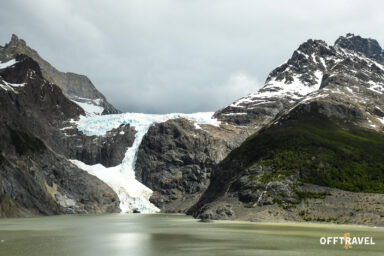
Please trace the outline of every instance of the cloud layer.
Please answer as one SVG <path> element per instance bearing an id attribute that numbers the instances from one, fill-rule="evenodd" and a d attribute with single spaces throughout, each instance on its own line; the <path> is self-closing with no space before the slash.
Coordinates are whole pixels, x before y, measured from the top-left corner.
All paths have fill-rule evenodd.
<path id="1" fill-rule="evenodd" d="M 124 111 L 153 113 L 214 111 L 229 104 L 238 98 L 259 89 L 270 71 L 290 57 L 299 44 L 310 38 L 323 39 L 332 44 L 338 37 L 349 32 L 375 38 L 380 42 L 384 42 L 384 16 L 382 12 L 384 5 L 382 1 L 333 0 L 317 1 L 308 0 L 274 1 L 258 0 L 117 0 L 112 1 L 92 0 L 10 0 L 1 2 L 0 15 L 1 28 L 0 33 L 1 44 L 6 43 L 13 32 L 24 39 L 46 59 L 59 69 L 87 75 L 112 104 Z"/>

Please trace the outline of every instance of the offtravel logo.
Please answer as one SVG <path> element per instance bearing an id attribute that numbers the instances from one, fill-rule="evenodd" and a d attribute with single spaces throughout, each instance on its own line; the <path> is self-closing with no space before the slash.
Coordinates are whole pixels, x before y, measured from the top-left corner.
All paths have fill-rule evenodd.
<path id="1" fill-rule="evenodd" d="M 338 237 L 337 236 L 333 237 L 321 237 L 320 240 L 320 244 L 323 245 L 343 245 L 345 250 L 346 249 L 350 249 L 355 245 L 375 245 L 375 242 L 373 241 L 373 237 L 351 237 L 350 233 L 345 233 L 344 236 Z"/>

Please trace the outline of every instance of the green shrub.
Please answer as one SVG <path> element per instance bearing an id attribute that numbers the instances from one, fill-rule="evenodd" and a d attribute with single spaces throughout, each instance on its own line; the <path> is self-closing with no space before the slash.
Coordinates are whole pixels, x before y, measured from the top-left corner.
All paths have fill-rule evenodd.
<path id="1" fill-rule="evenodd" d="M 289 122 L 283 126 L 272 127 L 250 137 L 237 149 L 231 152 L 229 158 L 241 157 L 250 166 L 256 163 L 272 168 L 272 173 L 264 175 L 260 180 L 265 182 L 282 179 L 291 175 L 297 175 L 300 182 L 305 182 L 325 186 L 337 188 L 348 191 L 361 192 L 384 193 L 384 136 L 377 132 L 352 125 L 346 125 L 316 117 L 311 117 L 299 121 Z"/>

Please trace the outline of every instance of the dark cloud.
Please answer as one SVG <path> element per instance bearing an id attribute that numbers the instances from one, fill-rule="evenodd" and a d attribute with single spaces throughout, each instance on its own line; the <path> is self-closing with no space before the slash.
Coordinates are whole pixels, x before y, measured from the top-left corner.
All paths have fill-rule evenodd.
<path id="1" fill-rule="evenodd" d="M 125 111 L 158 113 L 178 112 L 213 111 L 230 103 L 236 99 L 261 87 L 269 72 L 288 58 L 300 43 L 310 38 L 323 39 L 332 44 L 338 36 L 351 32 L 384 41 L 384 17 L 382 13 L 384 3 L 380 1 L 327 0 L 323 1 L 219 0 L 119 0 L 110 1 L 79 0 L 6 0 L 1 2 L 0 15 L 1 28 L 0 37 L 3 44 L 9 40 L 13 32 L 24 39 L 45 58 L 60 70 L 86 74 L 114 105 Z"/>

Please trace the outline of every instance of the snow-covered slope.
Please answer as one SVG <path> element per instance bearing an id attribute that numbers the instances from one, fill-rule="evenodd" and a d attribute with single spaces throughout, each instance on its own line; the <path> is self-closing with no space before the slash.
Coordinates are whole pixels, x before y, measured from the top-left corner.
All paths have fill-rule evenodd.
<path id="1" fill-rule="evenodd" d="M 70 99 L 82 108 L 85 112 L 87 116 L 100 115 L 102 115 L 104 108 L 102 105 L 103 101 L 103 99 L 90 99 L 76 96 L 72 96 Z"/>
<path id="2" fill-rule="evenodd" d="M 236 101 L 232 104 L 216 112 L 214 116 L 224 122 L 237 125 L 262 125 L 273 119 L 281 110 L 288 108 L 302 99 L 306 96 L 320 89 L 324 79 L 336 74 L 346 73 L 350 77 L 362 81 L 369 90 L 379 93 L 383 92 L 383 85 L 384 79 L 382 78 L 383 64 L 375 59 L 369 58 L 362 49 L 365 48 L 361 45 L 355 49 L 346 42 L 355 40 L 358 36 L 349 34 L 345 37 L 340 37 L 336 42 L 334 46 L 327 45 L 324 41 L 318 40 L 309 40 L 301 45 L 293 54 L 289 60 L 271 72 L 266 80 L 264 87 L 255 93 L 250 94 Z M 369 46 L 372 39 L 367 39 L 367 45 Z M 384 54 L 380 47 L 381 55 L 380 56 Z M 348 48 L 343 47 L 348 44 Z"/>
<path id="3" fill-rule="evenodd" d="M 96 135 L 101 136 L 111 129 L 119 127 L 122 124 L 129 124 L 134 127 L 137 132 L 135 136 L 135 140 L 132 146 L 126 150 L 124 161 L 118 166 L 107 168 L 99 164 L 90 166 L 76 160 L 71 161 L 79 167 L 96 176 L 111 186 L 118 195 L 120 200 L 120 207 L 123 213 L 137 211 L 144 213 L 151 213 L 160 211 L 156 207 L 149 202 L 152 191 L 135 179 L 134 169 L 138 150 L 143 137 L 147 132 L 150 126 L 155 123 L 164 122 L 170 119 L 179 118 L 186 118 L 195 122 L 195 126 L 199 128 L 198 124 L 208 124 L 216 126 L 220 124 L 216 119 L 212 119 L 213 112 L 207 112 L 203 113 L 183 114 L 178 113 L 158 115 L 135 113 L 129 113 L 99 116 L 90 116 L 81 118 L 77 123 L 77 128 L 87 135 Z"/>

